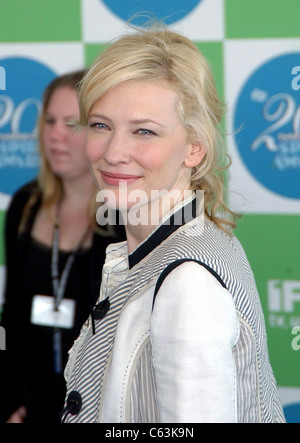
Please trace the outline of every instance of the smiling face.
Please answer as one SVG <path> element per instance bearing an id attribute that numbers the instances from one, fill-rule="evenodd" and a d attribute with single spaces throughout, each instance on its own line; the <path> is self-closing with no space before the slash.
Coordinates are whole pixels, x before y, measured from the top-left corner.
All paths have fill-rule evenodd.
<path id="1" fill-rule="evenodd" d="M 76 178 L 84 174 L 88 174 L 89 170 L 85 154 L 85 133 L 76 131 L 67 123 L 74 119 L 78 119 L 79 113 L 79 109 L 75 90 L 64 86 L 56 89 L 52 95 L 46 110 L 44 123 L 42 133 L 42 142 L 47 160 L 53 173 L 63 179 Z"/>
<path id="2" fill-rule="evenodd" d="M 89 114 L 86 144 L 86 153 L 94 176 L 100 190 L 109 190 L 113 192 L 116 198 L 117 207 L 125 209 L 120 207 L 120 185 L 127 185 L 127 193 L 138 190 L 143 192 L 151 202 L 151 191 L 174 191 L 182 193 L 190 187 L 191 168 L 200 163 L 205 153 L 202 146 L 193 144 L 189 141 L 187 133 L 176 112 L 177 93 L 165 81 L 137 81 L 133 80 L 121 84 L 111 89 L 98 100 L 91 109 Z M 132 202 L 127 201 L 127 210 L 132 206 Z"/>

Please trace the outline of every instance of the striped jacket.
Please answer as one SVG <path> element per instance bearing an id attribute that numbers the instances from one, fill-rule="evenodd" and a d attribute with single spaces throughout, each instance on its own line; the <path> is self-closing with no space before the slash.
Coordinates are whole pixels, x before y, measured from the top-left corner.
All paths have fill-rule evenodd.
<path id="1" fill-rule="evenodd" d="M 65 374 L 67 385 L 66 405 L 63 418 L 66 422 L 147 423 L 204 422 L 284 422 L 284 417 L 268 355 L 266 333 L 262 309 L 252 273 L 245 254 L 237 239 L 229 236 L 218 228 L 210 220 L 195 217 L 191 202 L 174 214 L 128 257 L 126 243 L 110 245 L 107 250 L 107 258 L 103 270 L 102 287 L 98 303 L 70 352 Z M 164 269 L 178 260 L 184 261 L 166 277 L 159 290 L 153 307 L 154 288 Z"/>

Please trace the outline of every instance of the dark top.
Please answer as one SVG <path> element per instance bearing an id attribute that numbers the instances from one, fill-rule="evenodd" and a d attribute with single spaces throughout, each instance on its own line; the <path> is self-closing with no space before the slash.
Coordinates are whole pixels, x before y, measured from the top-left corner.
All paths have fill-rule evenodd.
<path id="1" fill-rule="evenodd" d="M 31 238 L 31 231 L 34 220 L 41 203 L 39 198 L 31 211 L 25 231 L 22 235 L 17 234 L 24 207 L 32 193 L 36 191 L 36 183 L 32 182 L 19 190 L 14 197 L 7 213 L 5 233 L 7 274 L 4 307 L 1 325 L 6 329 L 6 351 L 1 352 L 0 383 L 0 415 L 3 422 L 20 406 L 25 404 L 28 411 L 27 421 L 33 423 L 51 423 L 60 422 L 59 414 L 63 408 L 65 393 L 65 385 L 63 373 L 55 374 L 53 352 L 53 327 L 32 325 L 30 320 L 33 295 L 52 295 L 51 262 L 51 249 Z M 118 235 L 106 237 L 94 233 L 92 248 L 79 251 L 73 264 L 67 283 L 64 297 L 76 301 L 75 325 L 73 329 L 61 329 L 63 366 L 67 363 L 68 352 L 81 329 L 99 295 L 102 269 L 105 258 L 105 250 L 109 243 L 125 239 L 124 228 L 118 228 Z M 60 275 L 70 253 L 61 251 L 59 255 L 59 269 Z"/>

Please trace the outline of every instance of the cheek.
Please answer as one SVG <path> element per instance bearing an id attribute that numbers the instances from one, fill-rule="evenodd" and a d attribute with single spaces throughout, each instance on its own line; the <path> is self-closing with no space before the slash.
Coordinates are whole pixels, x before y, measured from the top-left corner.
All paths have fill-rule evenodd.
<path id="1" fill-rule="evenodd" d="M 163 146 L 161 149 L 151 153 L 145 155 L 141 158 L 141 162 L 145 168 L 150 170 L 154 173 L 168 175 L 172 172 L 176 171 L 180 169 L 183 163 L 182 159 L 182 155 L 172 149 L 166 149 L 165 150 Z"/>
<path id="2" fill-rule="evenodd" d="M 168 162 L 169 158 L 169 152 L 162 144 L 157 146 L 146 147 L 143 149 L 137 149 L 134 156 L 135 160 L 146 169 L 153 172 L 157 171 L 158 172 L 164 168 Z"/>
<path id="3" fill-rule="evenodd" d="M 91 164 L 92 164 L 98 161 L 101 157 L 101 153 L 99 148 L 92 140 L 88 139 L 86 139 L 85 146 L 85 153 L 86 157 Z"/>
<path id="4" fill-rule="evenodd" d="M 50 131 L 46 128 L 45 128 L 42 133 L 41 139 L 42 141 L 42 143 L 47 150 L 47 148 L 49 143 L 50 137 Z"/>
<path id="5" fill-rule="evenodd" d="M 85 137 L 81 135 L 71 135 L 69 138 L 69 145 L 71 149 L 72 152 L 72 150 L 77 153 L 78 153 L 79 156 L 84 156 L 85 158 Z"/>

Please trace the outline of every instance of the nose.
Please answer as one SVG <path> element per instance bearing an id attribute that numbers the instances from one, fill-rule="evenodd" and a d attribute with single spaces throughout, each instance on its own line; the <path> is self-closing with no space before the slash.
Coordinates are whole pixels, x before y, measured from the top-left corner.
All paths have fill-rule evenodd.
<path id="1" fill-rule="evenodd" d="M 116 133 L 112 133 L 109 141 L 107 144 L 103 157 L 108 164 L 112 165 L 116 165 L 122 163 L 128 164 L 130 160 L 130 155 L 129 142 L 126 134 Z"/>
<path id="2" fill-rule="evenodd" d="M 70 129 L 62 122 L 56 121 L 56 122 L 52 124 L 50 134 L 51 139 L 55 141 L 60 141 L 64 140 L 67 136 L 69 132 Z"/>

